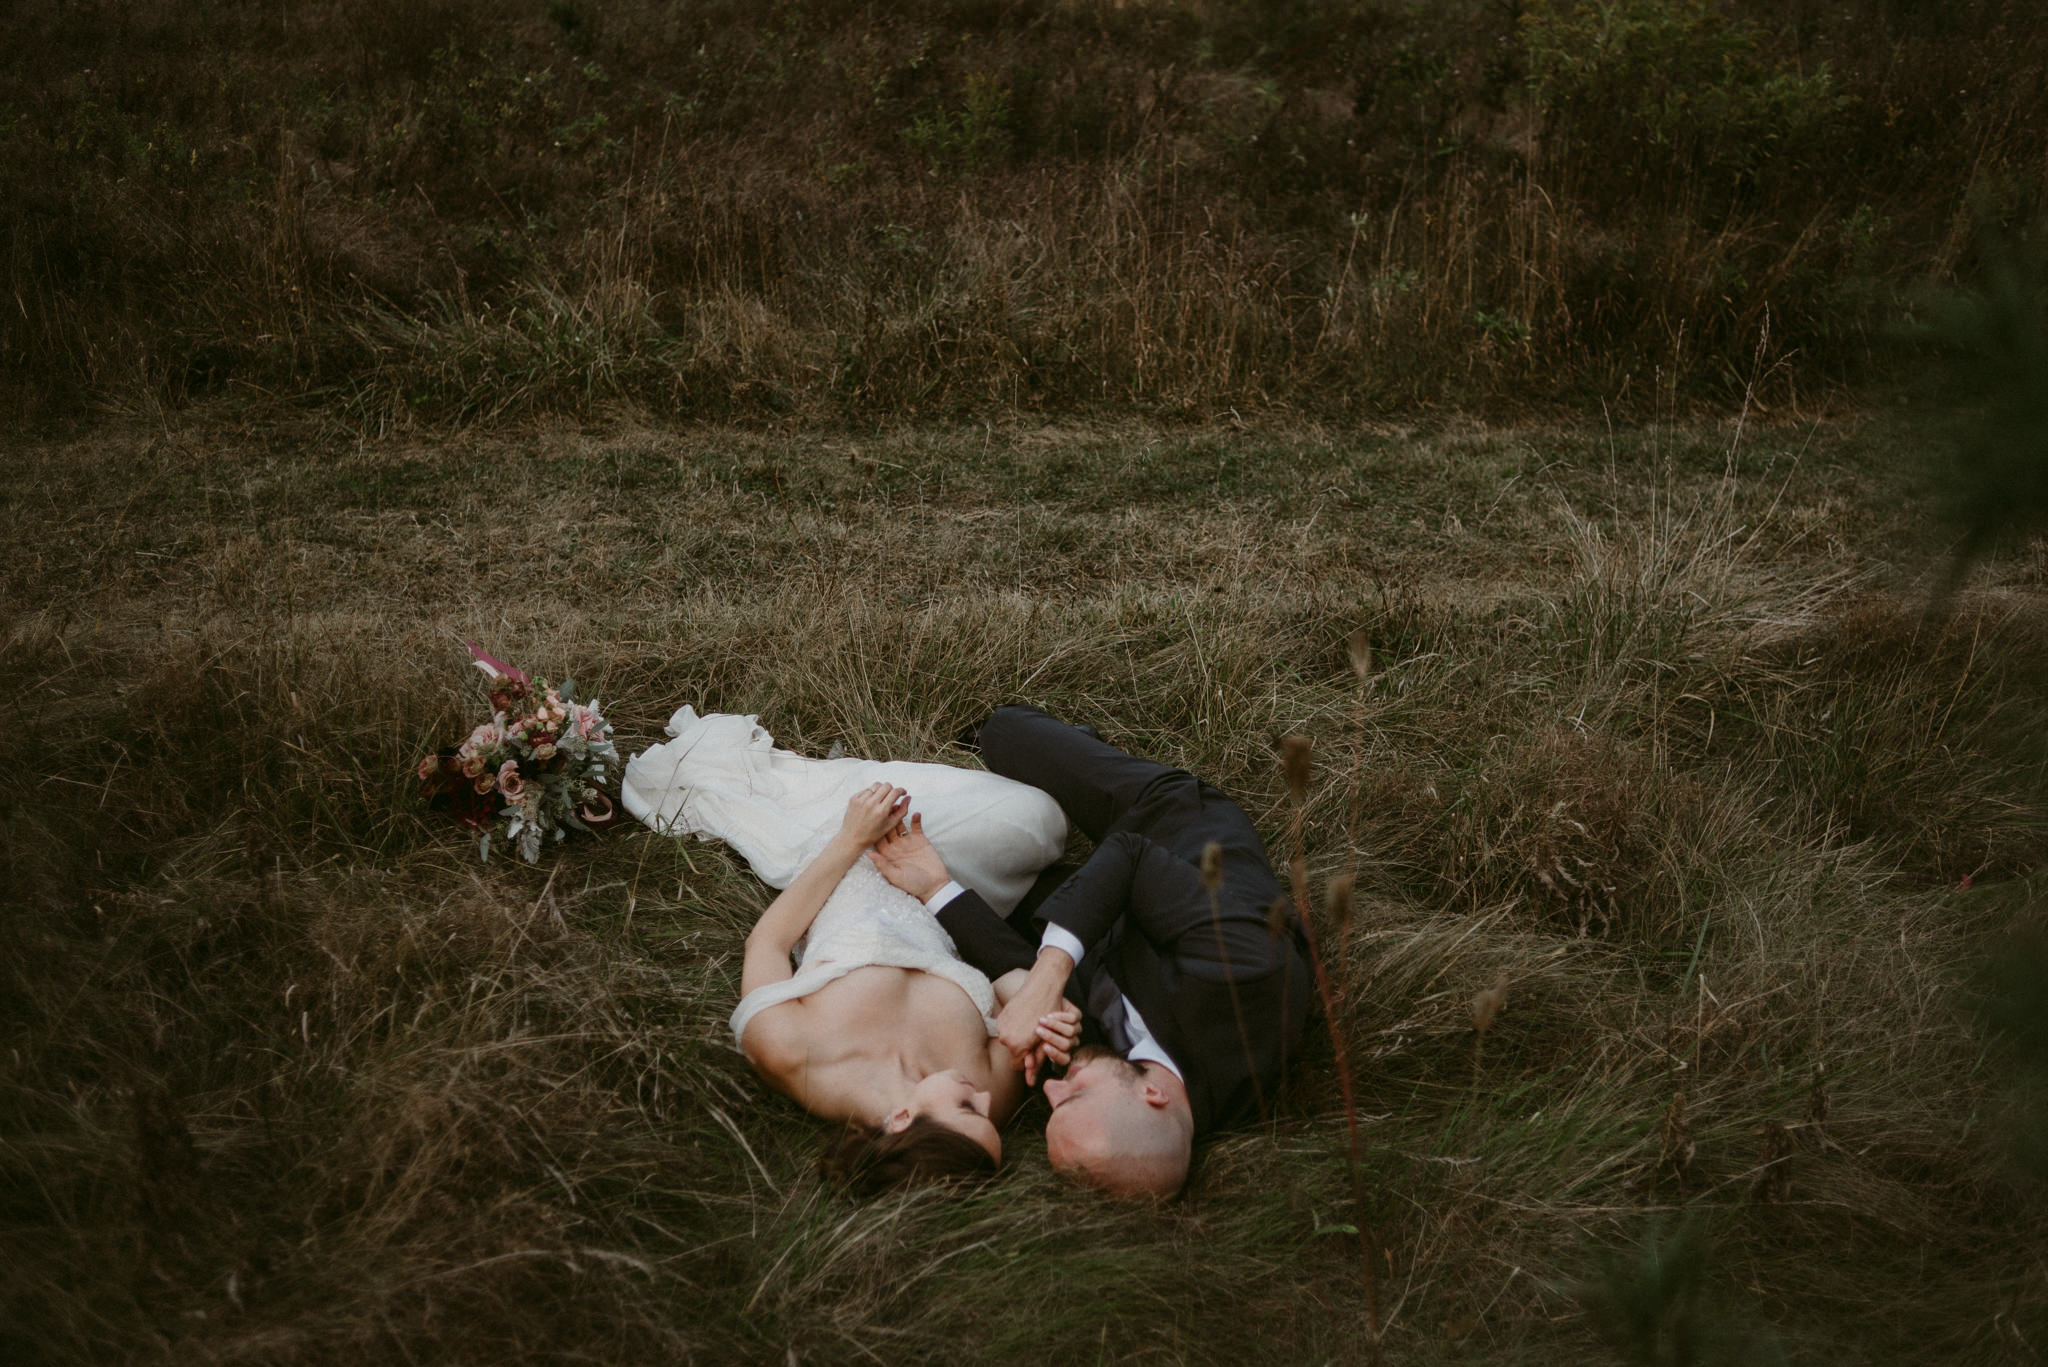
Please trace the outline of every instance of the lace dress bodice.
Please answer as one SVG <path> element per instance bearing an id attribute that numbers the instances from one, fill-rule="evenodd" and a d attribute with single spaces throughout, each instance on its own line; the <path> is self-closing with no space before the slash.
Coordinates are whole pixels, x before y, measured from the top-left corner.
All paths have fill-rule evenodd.
<path id="1" fill-rule="evenodd" d="M 959 986 L 973 1001 L 990 1036 L 995 1035 L 995 1000 L 988 977 L 961 960 L 949 935 L 917 899 L 893 886 L 864 855 L 840 881 L 794 951 L 796 971 L 791 978 L 762 987 L 743 997 L 729 1020 L 736 1040 L 743 1039 L 747 1024 L 766 1008 L 807 996 L 859 967 L 882 966 L 919 970 L 943 977 Z"/>

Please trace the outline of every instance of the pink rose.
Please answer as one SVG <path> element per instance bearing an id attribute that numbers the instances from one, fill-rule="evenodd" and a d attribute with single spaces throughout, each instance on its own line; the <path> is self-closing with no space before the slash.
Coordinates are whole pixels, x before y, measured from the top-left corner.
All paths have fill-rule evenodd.
<path id="1" fill-rule="evenodd" d="M 485 762 L 481 757 L 475 754 L 470 754 L 461 761 L 461 768 L 464 776 L 474 779 L 483 774 L 485 767 Z"/>
<path id="2" fill-rule="evenodd" d="M 437 755 L 430 755 L 421 761 L 417 770 L 419 780 L 423 782 L 430 780 L 439 770 L 441 765 L 441 757 Z"/>
<path id="3" fill-rule="evenodd" d="M 534 758 L 538 761 L 545 761 L 554 757 L 558 749 L 550 737 L 534 747 Z"/>
<path id="4" fill-rule="evenodd" d="M 494 774 L 486 772 L 475 778 L 474 786 L 475 792 L 480 795 L 488 795 L 496 785 L 496 778 Z"/>
<path id="5" fill-rule="evenodd" d="M 525 785 L 517 767 L 516 761 L 506 760 L 497 773 L 498 788 L 505 799 L 509 802 L 518 802 L 523 794 Z"/>

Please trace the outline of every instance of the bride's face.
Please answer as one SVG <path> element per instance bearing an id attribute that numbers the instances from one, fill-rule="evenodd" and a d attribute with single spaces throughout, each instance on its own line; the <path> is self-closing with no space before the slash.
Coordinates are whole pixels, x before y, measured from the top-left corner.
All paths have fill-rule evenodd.
<path id="1" fill-rule="evenodd" d="M 913 1116 L 925 1116 L 961 1133 L 973 1140 L 999 1162 L 1001 1158 L 1001 1137 L 990 1116 L 991 1094 L 976 1089 L 972 1081 L 956 1069 L 928 1075 L 913 1088 L 909 1101 L 909 1110 Z"/>

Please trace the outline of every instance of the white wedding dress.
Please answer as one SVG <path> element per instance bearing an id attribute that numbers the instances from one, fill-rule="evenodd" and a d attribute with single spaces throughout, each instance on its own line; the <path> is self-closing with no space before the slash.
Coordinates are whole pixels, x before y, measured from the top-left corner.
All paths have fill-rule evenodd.
<path id="1" fill-rule="evenodd" d="M 778 749 L 754 716 L 697 713 L 686 705 L 667 724 L 671 740 L 634 756 L 624 771 L 621 796 L 626 811 L 659 833 L 725 840 L 737 850 L 766 884 L 784 889 L 838 831 L 851 795 L 873 783 L 884 782 L 906 789 L 927 835 L 957 881 L 979 893 L 1000 914 L 1008 914 L 1064 848 L 1068 825 L 1057 803 L 1043 791 L 991 773 L 928 763 L 808 758 Z M 736 1040 L 765 1008 L 808 995 L 858 967 L 877 965 L 923 970 L 957 983 L 975 1003 L 991 1035 L 995 1034 L 993 991 L 987 977 L 961 960 L 950 937 L 918 900 L 893 887 L 864 856 L 839 883 L 796 948 L 796 975 L 744 996 L 730 1020 Z"/>

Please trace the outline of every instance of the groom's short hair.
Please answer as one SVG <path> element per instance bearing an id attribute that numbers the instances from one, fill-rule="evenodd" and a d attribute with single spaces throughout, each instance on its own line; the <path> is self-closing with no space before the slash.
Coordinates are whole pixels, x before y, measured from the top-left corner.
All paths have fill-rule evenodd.
<path id="1" fill-rule="evenodd" d="M 917 1116 L 901 1131 L 874 1130 L 852 1125 L 828 1150 L 820 1164 L 828 1174 L 844 1180 L 858 1195 L 873 1196 L 897 1187 L 932 1181 L 991 1177 L 998 1171 L 998 1160 L 976 1140 L 928 1116 Z"/>
<path id="2" fill-rule="evenodd" d="M 1072 1102 L 1055 1110 L 1048 1124 L 1048 1155 L 1058 1169 L 1115 1195 L 1172 1196 L 1184 1185 L 1190 1161 L 1190 1133 L 1180 1117 L 1171 1112 L 1153 1108 L 1144 1101 L 1141 1089 L 1143 1074 L 1123 1060 L 1117 1060 L 1132 1071 L 1112 1087 L 1101 1089 L 1081 1108 Z"/>
<path id="3" fill-rule="evenodd" d="M 1149 1123 L 1136 1129 L 1135 1133 L 1120 1135 L 1120 1142 L 1110 1151 L 1071 1168 L 1085 1181 L 1118 1196 L 1150 1195 L 1167 1198 L 1176 1194 L 1185 1183 L 1190 1161 L 1190 1149 L 1187 1137 L 1147 1116 Z"/>

